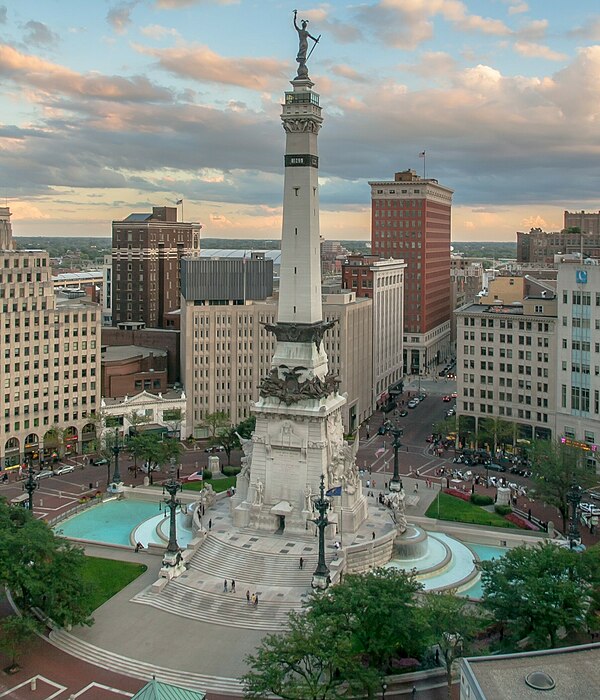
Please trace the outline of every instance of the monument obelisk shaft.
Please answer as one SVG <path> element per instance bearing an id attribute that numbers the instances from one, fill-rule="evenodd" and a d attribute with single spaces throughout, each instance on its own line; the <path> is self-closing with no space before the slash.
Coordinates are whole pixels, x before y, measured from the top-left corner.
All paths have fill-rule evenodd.
<path id="1" fill-rule="evenodd" d="M 250 444 L 244 444 L 244 465 L 237 482 L 238 488 L 231 502 L 235 525 L 266 530 L 304 534 L 313 524 L 313 501 L 322 479 L 326 489 L 340 486 L 340 501 L 334 505 L 329 527 L 331 537 L 343 512 L 344 529 L 355 531 L 367 514 L 355 461 L 355 446 L 344 441 L 341 411 L 347 399 L 338 392 L 339 380 L 330 373 L 322 337 L 333 324 L 322 320 L 317 136 L 322 124 L 321 108 L 306 66 L 308 38 L 318 41 L 307 32 L 307 20 L 299 28 L 294 15 L 294 25 L 299 35 L 298 74 L 291 82 L 293 90 L 286 92 L 281 117 L 286 135 L 282 235 L 282 255 L 277 322 L 264 326 L 276 335 L 277 341 L 269 375 L 261 382 L 259 399 L 252 409 L 256 419 L 256 427 Z"/>

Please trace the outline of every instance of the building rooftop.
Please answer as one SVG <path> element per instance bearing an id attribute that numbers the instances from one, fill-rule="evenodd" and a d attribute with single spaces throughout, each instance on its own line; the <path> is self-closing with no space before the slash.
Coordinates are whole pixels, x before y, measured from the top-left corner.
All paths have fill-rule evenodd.
<path id="1" fill-rule="evenodd" d="M 201 249 L 200 254 L 201 257 L 217 258 L 243 258 L 250 259 L 253 252 L 259 252 L 247 249 Z M 273 260 L 274 267 L 280 265 L 281 257 L 281 250 L 266 250 L 260 252 L 264 253 L 265 258 Z"/>
<path id="2" fill-rule="evenodd" d="M 596 700 L 600 695 L 600 643 L 542 651 L 471 658 L 463 659 L 461 665 L 463 673 L 473 688 L 475 684 L 481 692 L 474 695 L 474 699 L 503 700 L 538 700 L 542 698 L 550 700 L 565 700 L 570 697 L 579 700 Z M 543 690 L 535 689 L 527 683 L 526 678 L 535 685 L 534 679 L 530 674 L 547 674 L 554 682 L 556 687 Z"/>
<path id="3" fill-rule="evenodd" d="M 53 283 L 76 282 L 90 280 L 96 280 L 103 277 L 103 270 L 99 269 L 97 270 L 92 270 L 77 272 L 62 273 L 52 276 Z"/>
<path id="4" fill-rule="evenodd" d="M 140 356 L 147 357 L 152 355 L 156 357 L 167 357 L 167 352 L 159 349 L 134 345 L 124 345 L 120 346 L 114 345 L 109 346 L 103 346 L 102 351 L 102 360 L 107 362 L 128 360 Z"/>
<path id="5" fill-rule="evenodd" d="M 102 397 L 102 405 L 107 407 L 127 404 L 149 402 L 156 402 L 157 400 L 168 401 L 185 399 L 185 393 L 183 389 L 169 389 L 168 391 L 155 393 L 145 390 L 131 396 L 111 397 Z"/>

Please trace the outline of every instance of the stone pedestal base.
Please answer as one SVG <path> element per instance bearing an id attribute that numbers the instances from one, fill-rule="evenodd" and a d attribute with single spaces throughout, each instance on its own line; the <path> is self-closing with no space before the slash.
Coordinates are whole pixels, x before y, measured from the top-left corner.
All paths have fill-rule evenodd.
<path id="1" fill-rule="evenodd" d="M 115 494 L 123 493 L 124 489 L 124 484 L 121 480 L 120 482 L 112 482 L 108 485 L 107 490 L 108 493 Z"/>
<path id="2" fill-rule="evenodd" d="M 427 541 L 428 537 L 427 533 L 420 528 L 409 524 L 403 534 L 397 535 L 394 541 L 394 551 L 392 556 L 397 556 L 402 559 L 415 559 L 425 555 L 427 551 L 428 545 Z"/>
<path id="3" fill-rule="evenodd" d="M 331 579 L 329 573 L 325 574 L 318 574 L 314 573 L 311 582 L 311 587 L 314 589 L 325 590 L 331 584 Z"/>
<path id="4" fill-rule="evenodd" d="M 497 487 L 497 496 L 496 505 L 510 505 L 510 488 L 504 487 Z"/>
<path id="5" fill-rule="evenodd" d="M 402 489 L 400 480 L 394 481 L 392 478 L 389 482 L 389 491 L 392 492 L 398 492 Z"/>
<path id="6" fill-rule="evenodd" d="M 185 565 L 180 551 L 176 552 L 167 552 L 164 557 L 162 563 L 162 567 L 160 570 L 160 577 L 170 579 L 176 578 L 182 574 L 185 570 Z"/>

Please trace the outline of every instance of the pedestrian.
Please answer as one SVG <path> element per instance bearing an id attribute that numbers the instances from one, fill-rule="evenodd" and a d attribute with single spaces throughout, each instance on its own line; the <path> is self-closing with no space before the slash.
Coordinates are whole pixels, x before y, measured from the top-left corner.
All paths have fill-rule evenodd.
<path id="1" fill-rule="evenodd" d="M 376 486 L 376 482 L 373 478 L 372 483 L 372 488 L 375 488 Z"/>
<path id="2" fill-rule="evenodd" d="M 417 690 L 416 685 L 413 685 L 411 693 L 411 696 L 413 699 L 417 697 L 416 696 Z"/>
<path id="3" fill-rule="evenodd" d="M 251 595 L 249 590 L 247 590 L 246 595 L 247 605 L 250 605 L 251 599 Z"/>
<path id="4" fill-rule="evenodd" d="M 228 592 L 228 583 L 226 579 L 225 578 L 223 588 L 223 592 L 226 593 Z"/>
<path id="5" fill-rule="evenodd" d="M 256 592 L 254 595 L 254 607 L 257 608 L 258 606 L 258 595 Z"/>
<path id="6" fill-rule="evenodd" d="M 532 512 L 530 507 L 528 510 L 528 519 L 531 523 L 532 517 Z"/>
<path id="7" fill-rule="evenodd" d="M 374 530 L 372 533 L 372 540 L 374 540 L 376 536 L 376 534 Z"/>
<path id="8" fill-rule="evenodd" d="M 231 581 L 231 592 L 234 593 L 236 592 L 236 586 L 235 581 L 233 578 Z"/>
<path id="9" fill-rule="evenodd" d="M 418 482 L 415 482 L 414 488 L 414 492 L 417 493 L 418 491 Z"/>
<path id="10" fill-rule="evenodd" d="M 299 561 L 299 569 L 302 570 L 303 568 L 304 561 L 302 556 L 300 556 Z"/>
<path id="11" fill-rule="evenodd" d="M 400 489 L 403 490 L 403 483 L 401 479 L 400 480 Z"/>
<path id="12" fill-rule="evenodd" d="M 370 480 L 367 480 L 366 483 L 367 490 L 368 489 L 370 488 Z"/>
<path id="13" fill-rule="evenodd" d="M 208 526 L 209 531 L 211 530 L 212 526 L 212 519 L 209 519 Z"/>

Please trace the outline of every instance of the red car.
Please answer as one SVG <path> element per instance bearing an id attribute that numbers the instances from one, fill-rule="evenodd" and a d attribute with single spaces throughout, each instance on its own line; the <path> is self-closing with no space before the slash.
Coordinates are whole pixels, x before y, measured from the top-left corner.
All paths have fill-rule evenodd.
<path id="1" fill-rule="evenodd" d="M 445 395 L 442 397 L 442 401 L 445 402 L 450 402 L 452 399 L 450 395 Z"/>

